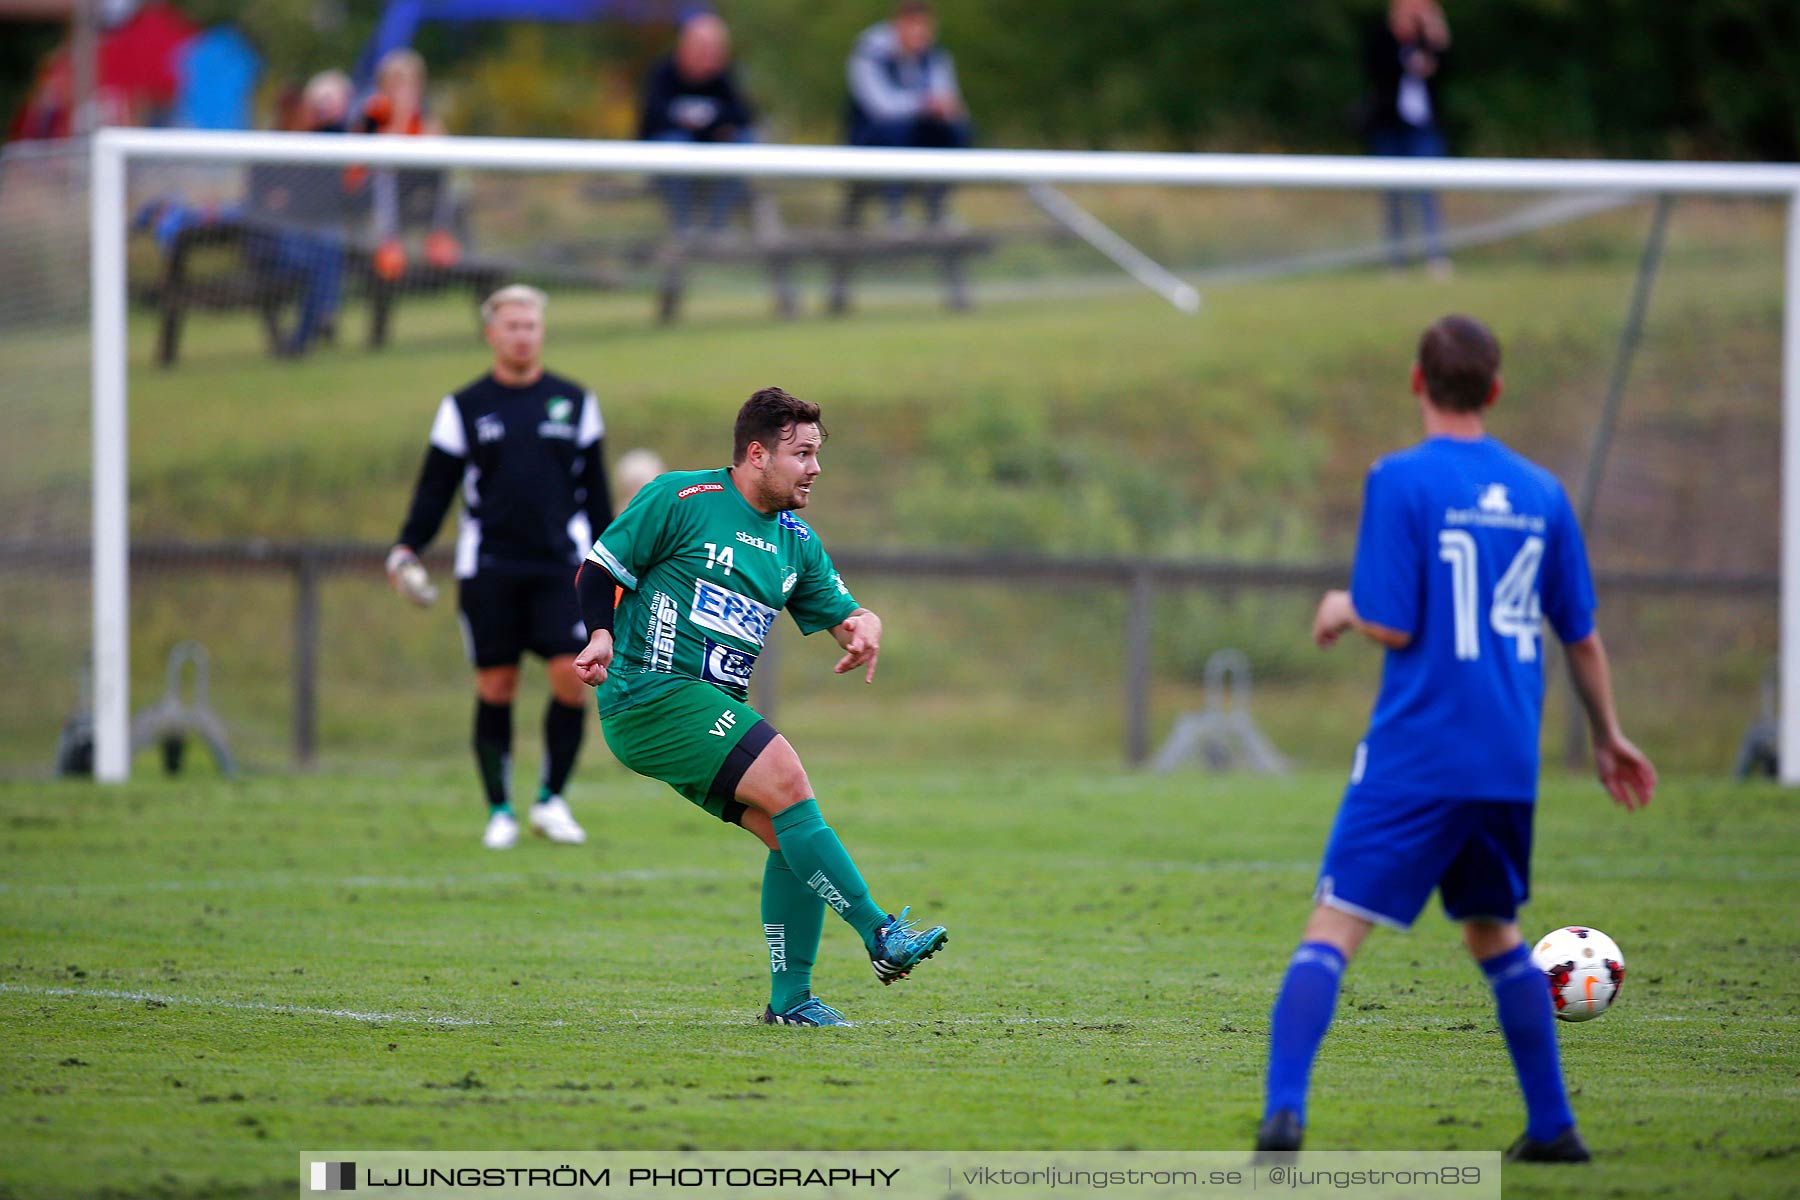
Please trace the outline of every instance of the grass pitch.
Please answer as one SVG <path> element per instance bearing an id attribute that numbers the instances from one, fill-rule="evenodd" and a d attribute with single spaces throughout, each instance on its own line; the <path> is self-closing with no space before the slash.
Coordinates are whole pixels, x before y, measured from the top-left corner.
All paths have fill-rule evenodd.
<path id="1" fill-rule="evenodd" d="M 824 806 L 884 902 L 950 925 L 951 946 L 898 987 L 877 986 L 850 931 L 829 924 L 815 988 L 861 1023 L 855 1030 L 798 1031 L 751 1025 L 766 996 L 757 908 L 761 851 L 658 786 L 596 763 L 572 793 L 596 840 L 580 850 L 530 842 L 502 855 L 479 848 L 480 806 L 462 763 L 397 776 L 3 787 L 0 1002 L 0 1195 L 291 1195 L 294 1153 L 305 1148 L 579 1149 L 664 1148 L 1228 1149 L 1246 1146 L 1258 1115 L 1267 1011 L 1296 934 L 1339 781 L 1322 775 L 1278 782 L 990 767 L 882 767 L 817 757 Z M 1631 971 L 1620 1006 L 1601 1021 L 1560 1029 L 1575 1106 L 1599 1158 L 1591 1169 L 1517 1168 L 1506 1175 L 1507 1195 L 1788 1196 L 1800 1156 L 1800 938 L 1792 924 L 1800 899 L 1800 808 L 1778 791 L 1673 781 L 1644 814 L 1624 815 L 1587 781 L 1559 780 L 1545 788 L 1529 931 L 1589 922 L 1619 939 Z M 1486 987 L 1435 910 L 1408 936 L 1379 932 L 1352 970 L 1316 1075 L 1311 1143 L 1318 1148 L 1499 1149 L 1523 1123 Z"/>

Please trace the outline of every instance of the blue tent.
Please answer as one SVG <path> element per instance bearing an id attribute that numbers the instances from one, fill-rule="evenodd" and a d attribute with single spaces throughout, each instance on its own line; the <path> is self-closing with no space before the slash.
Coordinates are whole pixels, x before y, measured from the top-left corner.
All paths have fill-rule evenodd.
<path id="1" fill-rule="evenodd" d="M 370 85 L 376 65 L 388 51 L 410 45 L 419 27 L 427 21 L 530 21 L 582 23 L 603 19 L 638 23 L 669 22 L 708 8 L 691 0 L 390 0 L 371 40 L 359 60 L 354 77 L 359 88 Z"/>
<path id="2" fill-rule="evenodd" d="M 262 67 L 260 56 L 239 31 L 225 24 L 198 34 L 183 45 L 176 54 L 176 72 L 179 82 L 172 122 L 178 126 L 203 129 L 251 129 L 251 102 Z"/>

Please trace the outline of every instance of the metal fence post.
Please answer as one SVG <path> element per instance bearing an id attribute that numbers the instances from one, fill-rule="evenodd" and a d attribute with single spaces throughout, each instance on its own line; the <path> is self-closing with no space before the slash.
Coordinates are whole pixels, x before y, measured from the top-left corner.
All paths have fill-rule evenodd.
<path id="1" fill-rule="evenodd" d="M 296 766 L 308 770 L 315 764 L 317 687 L 317 650 L 319 617 L 318 580 L 320 565 L 316 555 L 303 550 L 294 559 L 295 594 L 293 624 L 292 669 L 293 680 L 292 721 L 293 754 Z"/>
<path id="2" fill-rule="evenodd" d="M 1153 593 L 1153 579 L 1149 568 L 1140 566 L 1131 572 L 1127 637 L 1126 710 L 1125 719 L 1127 764 L 1133 767 L 1141 766 L 1149 757 L 1149 733 L 1150 645 Z"/>

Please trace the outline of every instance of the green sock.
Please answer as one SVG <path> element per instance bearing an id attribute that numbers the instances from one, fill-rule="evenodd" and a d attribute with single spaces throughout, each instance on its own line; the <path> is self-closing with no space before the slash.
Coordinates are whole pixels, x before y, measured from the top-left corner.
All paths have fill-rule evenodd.
<path id="1" fill-rule="evenodd" d="M 772 822 L 782 854 L 795 878 L 807 889 L 820 897 L 861 935 L 866 948 L 873 952 L 875 932 L 887 922 L 887 913 L 870 898 L 866 884 L 837 835 L 825 823 L 815 799 L 809 799 L 774 815 Z"/>
<path id="2" fill-rule="evenodd" d="M 819 896 L 802 885 L 779 852 L 771 851 L 766 862 L 762 891 L 761 908 L 764 932 L 769 947 L 771 979 L 770 1007 L 777 1015 L 805 1001 L 811 994 L 811 975 L 822 933 L 825 904 Z"/>

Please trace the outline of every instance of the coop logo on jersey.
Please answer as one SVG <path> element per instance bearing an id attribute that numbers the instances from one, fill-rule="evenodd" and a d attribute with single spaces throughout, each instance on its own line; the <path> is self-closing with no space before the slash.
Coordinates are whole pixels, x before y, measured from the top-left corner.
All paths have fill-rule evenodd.
<path id="1" fill-rule="evenodd" d="M 546 402 L 547 420 L 540 423 L 538 430 L 540 437 L 564 440 L 573 440 L 576 432 L 573 420 L 575 409 L 574 401 L 565 397 L 556 397 Z"/>
<path id="2" fill-rule="evenodd" d="M 735 637 L 759 646 L 763 645 L 775 618 L 776 610 L 738 593 L 711 583 L 704 579 L 696 579 L 694 597 L 689 619 L 696 625 Z"/>
<path id="3" fill-rule="evenodd" d="M 477 441 L 482 444 L 503 440 L 505 436 L 505 427 L 500 418 L 489 413 L 476 419 L 476 431 Z"/>
<path id="4" fill-rule="evenodd" d="M 812 536 L 812 530 L 799 518 L 787 511 L 782 511 L 778 518 L 780 526 L 793 532 L 803 540 L 809 540 Z"/>
<path id="5" fill-rule="evenodd" d="M 1508 490 L 1504 485 L 1497 483 L 1490 483 L 1477 501 L 1477 506 L 1480 511 L 1492 515 L 1511 514 L 1513 510 L 1508 495 Z"/>
<path id="6" fill-rule="evenodd" d="M 724 485 L 714 482 L 691 485 L 678 491 L 676 495 L 676 499 L 685 499 L 698 494 L 713 492 L 720 492 L 724 490 Z"/>
<path id="7" fill-rule="evenodd" d="M 665 593 L 657 592 L 653 600 L 651 616 L 647 632 L 647 642 L 644 661 L 647 670 L 666 673 L 671 671 L 674 653 L 679 612 L 677 603 Z"/>
<path id="8" fill-rule="evenodd" d="M 709 638 L 703 638 L 704 651 L 702 661 L 701 676 L 707 682 L 728 687 L 747 688 L 758 659 L 758 655 L 718 643 Z"/>

